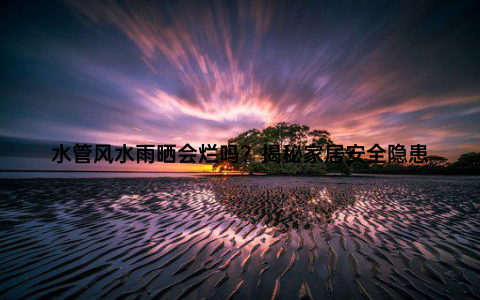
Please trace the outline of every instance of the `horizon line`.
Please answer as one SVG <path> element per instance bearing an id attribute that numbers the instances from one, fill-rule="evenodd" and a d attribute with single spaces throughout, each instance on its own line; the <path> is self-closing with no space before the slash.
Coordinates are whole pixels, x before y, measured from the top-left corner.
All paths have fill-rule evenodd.
<path id="1" fill-rule="evenodd" d="M 10 170 L 6 169 L 8 170 L 0 170 L 0 174 L 2 172 L 64 172 L 85 173 L 216 173 L 218 172 L 198 171 L 119 171 L 97 170 L 16 170 L 12 169 Z"/>

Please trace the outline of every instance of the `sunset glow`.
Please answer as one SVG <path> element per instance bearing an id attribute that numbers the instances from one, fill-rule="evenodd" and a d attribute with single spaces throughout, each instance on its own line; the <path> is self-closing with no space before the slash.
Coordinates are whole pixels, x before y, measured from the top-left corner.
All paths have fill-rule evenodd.
<path id="1" fill-rule="evenodd" d="M 251 128 L 261 128 L 281 122 L 306 124 L 313 128 L 329 130 L 335 143 L 372 145 L 376 143 L 388 148 L 388 144 L 427 144 L 430 151 L 454 159 L 462 153 L 479 150 L 480 92 L 478 82 L 478 41 L 467 28 L 472 28 L 475 18 L 464 17 L 469 5 L 460 6 L 455 13 L 445 7 L 407 6 L 393 3 L 368 9 L 360 4 L 249 1 L 208 3 L 185 1 L 157 4 L 134 1 L 126 3 L 69 1 L 65 3 L 36 4 L 27 12 L 18 8 L 18 14 L 3 19 L 10 24 L 1 49 L 7 62 L 4 72 L 0 134 L 13 143 L 17 139 L 47 142 L 51 144 L 85 142 L 135 145 L 175 143 L 180 147 L 187 143 L 198 146 L 204 143 L 226 144 L 227 139 Z M 156 166 L 101 166 L 108 169 L 205 170 L 204 166 L 154 164 Z M 28 168 L 29 163 L 17 164 L 8 159 L 4 168 Z M 45 160 L 38 168 L 57 168 Z M 443 26 L 441 38 L 437 33 L 438 23 Z"/>

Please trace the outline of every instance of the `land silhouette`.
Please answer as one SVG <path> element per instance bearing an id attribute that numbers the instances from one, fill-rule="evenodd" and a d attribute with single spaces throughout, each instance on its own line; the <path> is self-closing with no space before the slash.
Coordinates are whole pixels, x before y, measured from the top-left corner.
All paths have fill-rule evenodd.
<path id="1" fill-rule="evenodd" d="M 344 147 L 345 151 L 333 162 L 327 159 L 327 147 L 336 145 L 328 131 L 313 129 L 306 125 L 292 124 L 281 122 L 274 126 L 270 126 L 262 130 L 256 129 L 250 129 L 228 140 L 228 145 L 237 145 L 239 159 L 237 163 L 230 160 L 223 160 L 213 166 L 213 171 L 234 171 L 252 174 L 257 173 L 280 175 L 324 175 L 330 172 L 334 172 L 349 176 L 353 173 L 402 174 L 419 174 L 468 175 L 480 175 L 480 152 L 469 152 L 461 155 L 453 164 L 446 157 L 435 155 L 426 156 L 424 162 L 419 164 L 388 162 L 388 153 L 384 154 L 385 163 L 377 163 L 373 160 L 360 157 L 355 160 L 350 159 L 348 150 Z M 270 155 L 269 149 L 264 149 L 265 145 L 278 145 L 280 154 L 277 161 L 273 161 L 269 158 L 265 159 L 265 154 Z M 317 159 L 308 159 L 308 152 L 313 147 L 319 147 L 314 156 L 318 154 Z M 289 150 L 284 154 L 285 146 Z M 250 148 L 242 147 L 247 144 Z"/>

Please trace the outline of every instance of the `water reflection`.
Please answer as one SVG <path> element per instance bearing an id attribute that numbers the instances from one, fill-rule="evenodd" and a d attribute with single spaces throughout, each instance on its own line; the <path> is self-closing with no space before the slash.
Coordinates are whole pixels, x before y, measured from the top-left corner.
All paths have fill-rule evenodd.
<path id="1" fill-rule="evenodd" d="M 242 220 L 247 220 L 255 224 L 259 224 L 269 227 L 276 227 L 282 232 L 286 232 L 290 229 L 309 229 L 314 224 L 330 223 L 335 212 L 345 207 L 354 205 L 360 191 L 347 188 L 341 188 L 331 185 L 324 186 L 298 185 L 271 183 L 259 183 L 251 182 L 247 183 L 235 181 L 228 181 L 217 184 L 212 187 L 216 200 L 230 212 Z"/>
<path id="2" fill-rule="evenodd" d="M 478 278 L 480 258 L 477 238 L 480 226 L 477 200 L 480 188 L 477 182 L 454 179 L 416 180 L 398 177 L 396 183 L 387 178 L 383 180 L 329 178 L 209 178 L 74 179 L 0 180 L 0 298 L 116 298 L 127 299 L 150 298 L 211 298 L 226 299 L 233 295 L 249 298 L 297 298 L 301 295 L 314 295 L 319 298 L 423 298 L 427 295 L 476 298 L 480 282 Z"/>

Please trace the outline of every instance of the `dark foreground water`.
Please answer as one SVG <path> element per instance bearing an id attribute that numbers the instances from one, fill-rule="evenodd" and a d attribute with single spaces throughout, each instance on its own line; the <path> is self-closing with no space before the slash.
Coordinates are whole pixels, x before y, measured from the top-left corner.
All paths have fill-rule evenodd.
<path id="1" fill-rule="evenodd" d="M 183 178 L 63 179 L 34 179 L 0 180 L 0 298 L 106 298 L 111 299 L 172 298 L 277 298 L 281 299 L 302 298 L 328 299 L 363 298 L 457 299 L 480 298 L 480 181 L 478 177 L 416 177 L 400 176 L 378 177 L 372 176 L 360 178 L 215 177 Z"/>

